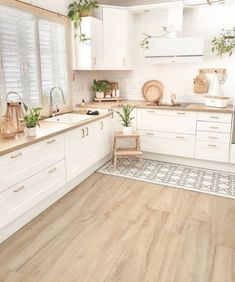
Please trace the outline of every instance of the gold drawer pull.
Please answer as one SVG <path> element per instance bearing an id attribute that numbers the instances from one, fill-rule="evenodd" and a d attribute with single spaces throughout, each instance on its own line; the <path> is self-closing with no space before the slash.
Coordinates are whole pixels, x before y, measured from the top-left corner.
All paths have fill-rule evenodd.
<path id="1" fill-rule="evenodd" d="M 12 192 L 16 193 L 22 191 L 25 187 L 23 184 L 22 186 L 21 186 L 17 188 Z"/>
<path id="2" fill-rule="evenodd" d="M 210 139 L 214 139 L 217 140 L 219 138 L 214 136 L 209 136 Z"/>
<path id="3" fill-rule="evenodd" d="M 176 136 L 177 139 L 184 139 L 184 137 L 182 136 Z"/>
<path id="4" fill-rule="evenodd" d="M 56 140 L 54 139 L 51 140 L 47 142 L 47 144 L 51 144 L 56 142 Z"/>
<path id="5" fill-rule="evenodd" d="M 219 127 L 210 126 L 211 129 L 219 129 Z"/>
<path id="6" fill-rule="evenodd" d="M 184 112 L 177 112 L 178 115 L 186 115 L 186 113 Z"/>
<path id="7" fill-rule="evenodd" d="M 208 144 L 208 147 L 214 147 L 214 148 L 218 146 L 213 144 Z"/>
<path id="8" fill-rule="evenodd" d="M 85 131 L 86 130 L 82 129 L 82 138 L 86 137 L 85 136 Z"/>
<path id="9" fill-rule="evenodd" d="M 104 128 L 104 124 L 102 120 L 101 122 L 101 130 L 105 129 Z"/>
<path id="10" fill-rule="evenodd" d="M 215 119 L 219 119 L 219 117 L 217 116 L 210 116 L 210 118 Z"/>
<path id="11" fill-rule="evenodd" d="M 22 153 L 17 153 L 19 154 L 13 155 L 12 154 L 11 159 L 14 159 L 19 157 L 22 156 Z"/>
<path id="12" fill-rule="evenodd" d="M 155 111 L 153 110 L 149 110 L 146 112 L 151 113 L 155 113 Z"/>
<path id="13" fill-rule="evenodd" d="M 56 171 L 57 170 L 56 166 L 55 168 L 52 168 L 52 169 L 47 172 L 50 173 L 50 174 Z"/>
<path id="14" fill-rule="evenodd" d="M 146 135 L 150 136 L 154 136 L 154 133 L 146 133 Z"/>

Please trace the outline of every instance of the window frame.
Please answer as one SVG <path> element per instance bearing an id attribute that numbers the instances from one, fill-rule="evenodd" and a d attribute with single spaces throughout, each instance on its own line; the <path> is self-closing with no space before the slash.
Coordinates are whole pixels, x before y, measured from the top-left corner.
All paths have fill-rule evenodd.
<path id="1" fill-rule="evenodd" d="M 69 18 L 67 16 L 57 13 L 26 3 L 21 2 L 17 0 L 0 0 L 0 5 L 3 5 L 17 9 L 27 12 L 31 14 L 35 17 L 37 27 L 40 19 L 58 23 L 64 25 L 65 31 L 65 39 L 67 54 L 67 60 L 68 82 L 68 94 L 66 97 L 66 104 L 60 106 L 60 113 L 68 112 L 73 110 L 72 101 L 72 44 L 71 40 L 72 36 L 71 25 Z M 38 68 L 39 70 L 38 75 L 41 76 L 40 57 L 40 53 L 39 32 L 39 28 L 36 28 L 37 38 L 36 44 L 37 52 L 39 52 L 39 64 Z M 43 108 L 42 109 L 42 115 L 49 116 L 50 112 L 50 106 L 42 104 Z M 43 96 L 42 98 L 43 92 L 38 99 L 42 102 L 43 100 Z M 42 87 L 40 84 L 40 88 Z"/>

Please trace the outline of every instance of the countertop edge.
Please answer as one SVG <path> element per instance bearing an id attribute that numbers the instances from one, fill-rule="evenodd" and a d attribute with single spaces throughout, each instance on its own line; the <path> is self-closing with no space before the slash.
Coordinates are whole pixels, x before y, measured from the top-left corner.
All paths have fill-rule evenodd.
<path id="1" fill-rule="evenodd" d="M 6 149 L 0 150 L 0 156 L 3 156 L 10 153 L 28 146 L 38 143 L 47 139 L 64 133 L 71 130 L 82 127 L 86 125 L 100 120 L 106 118 L 113 115 L 111 114 L 113 113 L 106 113 L 108 114 L 104 114 L 97 116 L 95 116 L 94 119 L 86 120 L 69 126 L 67 123 L 68 127 L 48 134 L 46 134 L 43 136 L 37 137 L 37 136 L 32 138 L 26 139 L 24 143 L 13 146 Z M 50 124 L 48 123 L 55 124 L 54 122 L 43 121 L 42 119 L 41 123 L 45 123 Z"/>

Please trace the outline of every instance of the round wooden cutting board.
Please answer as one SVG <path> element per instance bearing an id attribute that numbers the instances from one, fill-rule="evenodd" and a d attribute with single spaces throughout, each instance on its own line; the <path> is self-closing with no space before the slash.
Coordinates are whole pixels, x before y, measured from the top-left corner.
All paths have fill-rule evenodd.
<path id="1" fill-rule="evenodd" d="M 159 101 L 162 97 L 164 93 L 164 86 L 160 81 L 156 80 L 152 80 L 145 83 L 142 88 L 142 94 L 146 101 L 153 102 L 158 100 Z"/>

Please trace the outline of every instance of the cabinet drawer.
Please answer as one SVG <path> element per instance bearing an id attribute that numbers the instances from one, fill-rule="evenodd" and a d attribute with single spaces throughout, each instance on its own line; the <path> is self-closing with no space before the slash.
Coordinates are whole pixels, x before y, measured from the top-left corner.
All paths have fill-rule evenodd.
<path id="1" fill-rule="evenodd" d="M 212 142 L 216 142 L 222 143 L 229 144 L 230 140 L 230 134 L 225 133 L 209 132 L 198 131 L 196 136 L 196 140 L 203 141 Z"/>
<path id="2" fill-rule="evenodd" d="M 200 159 L 213 161 L 224 162 L 228 162 L 229 154 L 229 144 L 219 143 L 214 142 L 198 141 L 197 139 L 196 143 L 195 158 Z"/>
<path id="3" fill-rule="evenodd" d="M 203 131 L 214 132 L 229 133 L 230 135 L 231 129 L 231 124 L 225 123 L 214 122 L 210 122 L 198 121 L 197 124 L 197 130 L 199 131 Z"/>
<path id="4" fill-rule="evenodd" d="M 198 120 L 203 121 L 221 122 L 227 123 L 231 123 L 232 118 L 232 114 L 220 113 L 215 113 L 203 112 L 199 112 L 198 115 Z"/>
<path id="5" fill-rule="evenodd" d="M 64 157 L 64 145 L 63 134 L 55 137 L 45 140 L 33 145 L 31 145 L 0 157 L 0 177 L 1 181 L 0 186 L 0 192 L 12 186 L 33 175 L 37 173 L 47 167 L 63 159 Z"/>
<path id="6" fill-rule="evenodd" d="M 161 110 L 143 109 L 145 110 L 138 110 L 137 117 L 137 128 L 141 130 L 159 131 L 164 132 L 169 132 L 187 134 L 195 134 L 196 128 L 196 122 L 197 112 L 175 111 L 168 110 L 170 111 Z"/>
<path id="7" fill-rule="evenodd" d="M 36 205 L 36 204 L 45 199 L 51 194 L 60 188 L 65 184 L 65 165 L 64 160 L 44 170 L 22 182 L 10 188 L 5 191 L 0 193 L 0 213 L 5 215 L 1 217 L 0 224 L 0 228 L 4 226 L 17 218 Z"/>
<path id="8" fill-rule="evenodd" d="M 140 131 L 141 137 L 141 149 L 146 152 L 150 152 L 155 153 L 172 155 L 186 157 L 194 157 L 195 143 L 195 136 L 193 135 L 189 135 L 177 134 L 158 132 L 144 131 Z"/>

